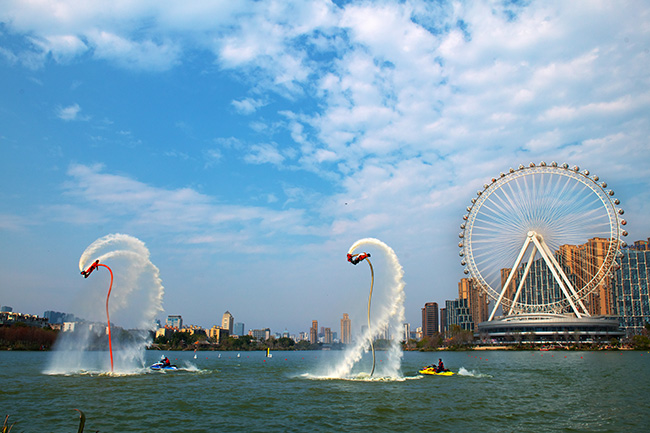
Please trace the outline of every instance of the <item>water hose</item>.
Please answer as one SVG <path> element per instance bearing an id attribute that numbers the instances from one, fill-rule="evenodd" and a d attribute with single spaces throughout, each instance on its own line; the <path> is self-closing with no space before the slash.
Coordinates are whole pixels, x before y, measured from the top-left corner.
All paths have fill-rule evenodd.
<path id="1" fill-rule="evenodd" d="M 106 309 L 108 330 L 109 348 L 110 357 L 111 365 L 111 372 L 113 372 L 113 358 L 112 347 L 111 330 L 109 314 L 109 299 L 112 288 L 113 280 L 113 274 L 111 268 L 103 264 L 98 264 L 98 266 L 102 266 L 108 269 L 111 277 L 110 282 L 109 288 L 106 300 Z"/>
<path id="2" fill-rule="evenodd" d="M 368 304 L 367 318 L 368 322 L 368 328 L 370 332 L 370 314 L 371 300 L 373 291 L 374 281 L 374 271 L 371 263 L 369 259 L 366 259 L 369 265 L 371 273 L 371 281 L 369 297 Z M 373 359 L 372 368 L 370 375 L 371 376 L 373 375 L 375 368 L 375 351 L 373 341 L 373 337 L 371 333 L 370 338 L 370 343 L 372 354 Z"/>
<path id="3" fill-rule="evenodd" d="M 111 372 L 113 372 L 113 360 L 112 345 L 111 330 L 109 314 L 109 299 L 112 288 L 113 280 L 113 273 L 110 267 L 106 265 L 99 263 L 99 260 L 96 260 L 86 271 L 82 271 L 81 274 L 86 278 L 92 273 L 94 269 L 98 269 L 99 266 L 105 267 L 109 271 L 110 275 L 110 283 L 108 292 L 106 300 L 106 310 L 108 330 L 109 348 L 111 367 Z"/>
<path id="4" fill-rule="evenodd" d="M 365 260 L 369 265 L 371 273 L 371 281 L 369 297 L 368 302 L 367 319 L 370 344 L 373 360 L 372 369 L 370 375 L 371 376 L 373 375 L 375 368 L 376 359 L 375 358 L 375 352 L 373 340 L 373 336 L 371 332 L 370 319 L 370 314 L 371 302 L 374 284 L 374 272 L 373 267 L 369 259 L 370 255 L 371 254 L 363 253 L 363 255 L 358 254 L 354 254 L 348 253 L 348 261 L 355 265 L 361 261 Z"/>

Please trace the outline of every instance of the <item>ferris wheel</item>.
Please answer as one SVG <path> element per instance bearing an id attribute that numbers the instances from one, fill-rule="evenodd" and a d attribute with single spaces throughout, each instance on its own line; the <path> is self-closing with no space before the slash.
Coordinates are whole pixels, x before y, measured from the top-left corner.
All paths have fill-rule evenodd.
<path id="1" fill-rule="evenodd" d="M 461 225 L 459 252 L 465 275 L 469 274 L 480 291 L 496 302 L 489 319 L 493 319 L 498 307 L 502 307 L 504 315 L 532 313 L 574 313 L 577 317 L 590 316 L 587 297 L 607 283 L 620 248 L 626 245 L 620 238 L 628 234 L 623 228 L 627 222 L 620 217 L 625 212 L 617 207 L 620 203 L 612 190 L 607 190 L 607 184 L 588 171 L 562 164 L 541 162 L 537 165 L 533 163 L 513 169 L 494 178 L 473 198 Z"/>

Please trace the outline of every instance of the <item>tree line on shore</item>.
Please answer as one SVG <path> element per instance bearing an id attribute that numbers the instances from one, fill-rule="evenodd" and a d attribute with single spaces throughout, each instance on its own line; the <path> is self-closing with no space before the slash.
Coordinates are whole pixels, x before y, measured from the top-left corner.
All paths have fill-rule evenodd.
<path id="1" fill-rule="evenodd" d="M 58 335 L 58 331 L 48 328 L 35 327 L 26 325 L 21 323 L 17 323 L 10 326 L 0 326 L 0 350 L 50 350 L 54 344 Z"/>
<path id="2" fill-rule="evenodd" d="M 348 345 L 340 343 L 327 344 L 304 341 L 297 342 L 287 337 L 276 338 L 272 337 L 266 340 L 258 340 L 251 336 L 228 337 L 217 342 L 200 333 L 177 332 L 168 337 L 161 336 L 154 339 L 151 332 L 152 343 L 149 349 L 174 350 L 211 350 L 234 351 L 277 350 L 320 350 L 325 349 L 344 350 Z M 18 323 L 10 326 L 0 326 L 0 350 L 51 350 L 60 331 L 47 328 L 33 327 Z M 446 338 L 440 333 L 425 337 L 418 341 L 411 339 L 402 342 L 402 349 L 414 351 L 457 350 L 472 350 L 476 345 L 472 332 L 458 328 L 451 329 L 450 336 Z M 640 350 L 650 350 L 650 324 L 647 324 L 642 334 L 633 336 L 624 343 L 614 339 L 600 344 L 575 343 L 563 345 L 562 348 L 584 350 L 608 348 L 614 349 L 621 348 Z M 523 339 L 515 344 L 510 344 L 508 348 L 525 350 L 537 348 L 541 344 L 533 344 Z M 125 330 L 120 331 L 113 343 L 127 342 L 135 337 Z M 391 344 L 389 340 L 378 339 L 374 343 L 375 350 L 386 350 Z M 107 344 L 105 336 L 97 336 L 92 348 L 98 351 Z"/>

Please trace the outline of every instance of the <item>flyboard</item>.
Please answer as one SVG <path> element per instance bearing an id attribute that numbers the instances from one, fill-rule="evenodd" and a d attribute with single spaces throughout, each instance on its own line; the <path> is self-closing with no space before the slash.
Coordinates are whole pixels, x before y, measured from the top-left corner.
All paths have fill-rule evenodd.
<path id="1" fill-rule="evenodd" d="M 438 372 L 433 368 L 428 367 L 418 371 L 421 374 L 430 375 L 449 376 L 453 376 L 455 373 L 451 371 Z"/>

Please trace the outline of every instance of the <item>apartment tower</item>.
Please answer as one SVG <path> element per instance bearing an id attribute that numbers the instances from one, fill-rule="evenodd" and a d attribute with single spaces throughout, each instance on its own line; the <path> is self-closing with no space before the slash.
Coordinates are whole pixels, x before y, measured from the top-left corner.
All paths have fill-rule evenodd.
<path id="1" fill-rule="evenodd" d="M 351 344 L 351 321 L 348 313 L 344 313 L 341 322 L 341 343 L 346 344 Z"/>

